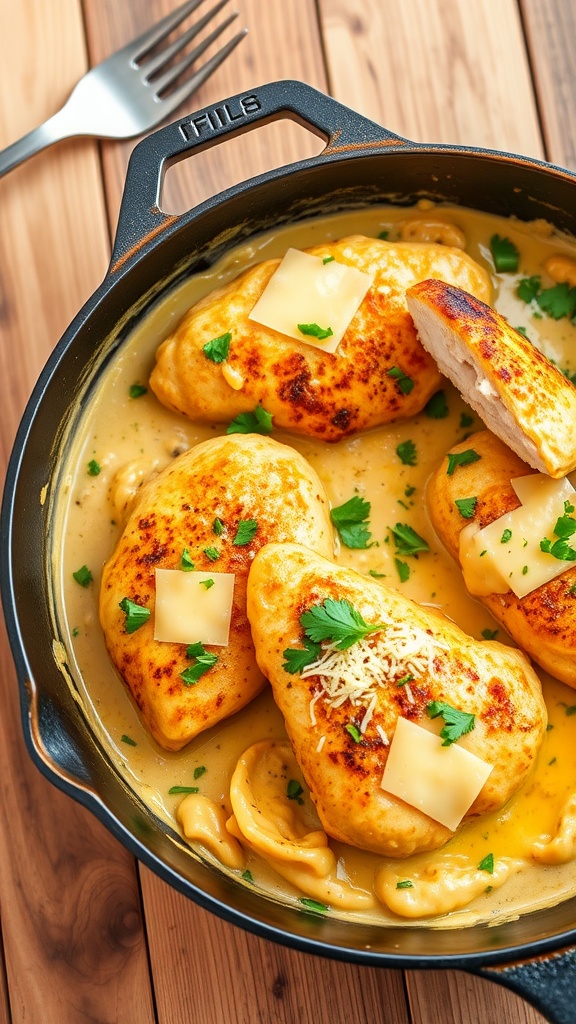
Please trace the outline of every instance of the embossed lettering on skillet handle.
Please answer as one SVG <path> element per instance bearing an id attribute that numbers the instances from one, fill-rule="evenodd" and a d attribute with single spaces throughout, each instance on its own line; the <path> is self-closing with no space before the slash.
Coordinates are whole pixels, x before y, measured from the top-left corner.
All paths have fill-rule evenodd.
<path id="1" fill-rule="evenodd" d="M 320 155 L 291 166 L 306 166 L 332 158 L 347 150 L 357 151 L 370 146 L 403 147 L 407 142 L 308 85 L 297 81 L 283 81 L 265 85 L 226 99 L 167 126 L 147 137 L 135 147 L 130 160 L 120 214 L 111 267 L 112 272 L 120 266 L 132 252 L 139 251 L 160 232 L 170 228 L 179 219 L 162 213 L 160 200 L 163 177 L 167 167 L 191 154 L 216 144 L 224 138 L 241 134 L 257 126 L 284 118 L 295 121 L 327 141 L 326 147 Z M 280 170 L 269 172 L 268 177 L 284 172 Z"/>

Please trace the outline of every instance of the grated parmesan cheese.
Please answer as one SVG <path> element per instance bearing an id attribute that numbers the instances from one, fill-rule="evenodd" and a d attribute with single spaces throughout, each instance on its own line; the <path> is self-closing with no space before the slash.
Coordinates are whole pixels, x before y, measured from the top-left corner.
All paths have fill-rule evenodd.
<path id="1" fill-rule="evenodd" d="M 316 748 L 316 752 L 320 753 L 324 745 L 326 737 L 327 736 L 323 735 L 322 734 Z"/>

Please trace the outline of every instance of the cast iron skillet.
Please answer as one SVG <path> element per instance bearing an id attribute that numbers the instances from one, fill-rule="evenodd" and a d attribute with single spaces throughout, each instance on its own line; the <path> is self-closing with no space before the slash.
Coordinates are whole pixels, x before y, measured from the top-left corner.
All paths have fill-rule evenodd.
<path id="1" fill-rule="evenodd" d="M 421 197 L 443 198 L 469 207 L 528 220 L 542 216 L 576 236 L 576 174 L 524 157 L 470 148 L 414 144 L 396 136 L 300 82 L 280 82 L 232 98 L 158 131 L 137 146 L 131 158 L 111 265 L 105 279 L 68 328 L 41 375 L 20 425 L 8 470 L 1 518 L 2 595 L 10 640 L 19 678 L 23 729 L 31 757 L 50 781 L 91 810 L 133 853 L 169 883 L 207 909 L 262 936 L 316 954 L 382 967 L 437 968 L 455 967 L 488 976 L 520 993 L 556 1024 L 574 1024 L 576 968 L 576 899 L 495 927 L 440 931 L 417 928 L 378 929 L 295 911 L 235 883 L 199 859 L 129 791 L 89 727 L 53 656 L 52 641 L 58 634 L 50 600 L 55 586 L 50 567 L 51 509 L 71 428 L 97 377 L 142 313 L 183 275 L 202 269 L 233 245 L 271 227 L 307 217 L 388 201 L 412 203 Z M 321 155 L 273 171 L 229 189 L 180 217 L 166 216 L 160 209 L 159 197 L 164 170 L 174 162 L 230 136 L 280 118 L 291 118 L 328 141 Z M 40 494 L 48 482 L 47 499 L 41 503 Z"/>

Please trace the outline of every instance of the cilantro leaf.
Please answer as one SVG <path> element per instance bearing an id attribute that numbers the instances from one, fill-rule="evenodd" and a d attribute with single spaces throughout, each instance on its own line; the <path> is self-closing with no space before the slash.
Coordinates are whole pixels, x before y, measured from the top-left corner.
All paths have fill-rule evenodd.
<path id="1" fill-rule="evenodd" d="M 555 542 L 546 537 L 540 541 L 540 548 L 543 552 L 548 553 L 557 559 L 565 561 L 576 561 L 576 550 L 571 547 L 568 543 L 568 539 L 576 533 L 576 520 L 567 514 L 558 518 L 553 531 L 558 539 Z M 572 508 L 569 504 L 567 508 Z"/>
<path id="2" fill-rule="evenodd" d="M 477 452 L 472 449 L 469 449 L 462 452 L 450 453 L 447 456 L 448 462 L 447 475 L 452 476 L 458 466 L 465 466 L 479 461 L 481 457 Z"/>
<path id="3" fill-rule="evenodd" d="M 191 571 L 195 569 L 195 565 L 192 561 L 189 550 L 186 546 L 182 552 L 180 564 L 180 569 L 183 571 Z"/>
<path id="4" fill-rule="evenodd" d="M 493 630 L 489 628 L 482 629 L 481 637 L 485 640 L 491 641 L 495 639 L 499 631 L 497 628 Z"/>
<path id="5" fill-rule="evenodd" d="M 560 319 L 564 317 L 570 318 L 576 310 L 576 288 L 571 288 L 567 282 L 561 282 L 550 288 L 544 289 L 537 295 L 537 302 L 541 309 L 554 319 Z"/>
<path id="6" fill-rule="evenodd" d="M 300 622 L 304 629 L 307 637 L 315 643 L 320 643 L 325 640 L 333 641 L 339 650 L 345 650 L 372 632 L 380 631 L 386 628 L 385 624 L 380 623 L 371 625 L 365 622 L 362 616 L 346 599 L 338 600 L 326 598 L 322 604 L 314 606 L 300 616 Z"/>
<path id="7" fill-rule="evenodd" d="M 540 290 L 541 282 L 540 276 L 536 275 L 532 275 L 531 277 L 522 279 L 518 284 L 516 291 L 517 296 L 526 303 L 529 304 L 536 298 Z"/>
<path id="8" fill-rule="evenodd" d="M 417 450 L 414 441 L 409 439 L 400 443 L 396 448 L 396 452 L 402 464 L 410 466 L 417 466 Z"/>
<path id="9" fill-rule="evenodd" d="M 455 504 L 462 517 L 466 519 L 471 519 L 474 515 L 478 499 L 476 496 L 455 500 Z"/>
<path id="10" fill-rule="evenodd" d="M 194 664 L 184 669 L 179 675 L 187 686 L 193 685 L 212 667 L 218 662 L 218 655 L 206 651 L 202 643 L 198 642 L 187 647 L 186 652 L 186 657 L 194 659 Z"/>
<path id="11" fill-rule="evenodd" d="M 394 366 L 386 371 L 387 375 L 395 380 L 401 392 L 406 395 L 410 393 L 414 386 L 414 381 L 397 366 Z"/>
<path id="12" fill-rule="evenodd" d="M 304 791 L 298 780 L 290 779 L 287 784 L 286 793 L 288 800 L 295 800 L 300 805 L 304 805 L 304 800 L 301 798 Z"/>
<path id="13" fill-rule="evenodd" d="M 461 711 L 442 701 L 432 701 L 427 704 L 427 712 L 430 718 L 433 719 L 440 716 L 444 719 L 445 724 L 440 733 L 440 736 L 443 740 L 443 746 L 449 746 L 460 738 L 474 729 L 475 725 L 475 715 Z"/>
<path id="14" fill-rule="evenodd" d="M 256 533 L 258 528 L 258 524 L 257 520 L 251 519 L 239 520 L 236 534 L 233 540 L 233 544 L 237 546 L 244 546 L 250 544 Z"/>
<path id="15" fill-rule="evenodd" d="M 494 262 L 496 272 L 514 272 L 518 270 L 519 260 L 519 252 L 515 244 L 510 239 L 494 234 L 490 240 L 490 248 Z"/>
<path id="16" fill-rule="evenodd" d="M 478 865 L 478 870 L 485 871 L 489 873 L 494 873 L 494 857 L 493 853 L 489 853 L 484 857 Z"/>
<path id="17" fill-rule="evenodd" d="M 199 792 L 198 787 L 192 786 L 176 785 L 171 787 L 168 791 L 169 795 L 191 794 L 195 794 Z"/>
<path id="18" fill-rule="evenodd" d="M 260 404 L 251 412 L 245 412 L 238 414 L 232 422 L 228 425 L 226 434 L 240 433 L 256 433 L 266 435 L 272 433 L 272 415 L 265 410 Z"/>
<path id="19" fill-rule="evenodd" d="M 394 559 L 395 566 L 399 576 L 400 582 L 405 582 L 409 579 L 411 570 L 409 565 L 397 558 Z"/>
<path id="20" fill-rule="evenodd" d="M 282 666 L 283 670 L 290 674 L 295 674 L 303 671 L 306 667 L 319 659 L 322 651 L 321 647 L 319 643 L 314 643 L 306 636 L 303 641 L 304 645 L 303 649 L 289 648 L 283 651 L 283 657 L 286 659 Z"/>
<path id="21" fill-rule="evenodd" d="M 216 517 L 213 522 L 213 527 L 212 525 L 213 533 L 217 536 L 221 536 L 225 529 L 224 524 L 220 518 Z"/>
<path id="22" fill-rule="evenodd" d="M 101 470 L 101 466 L 97 460 L 93 459 L 88 462 L 87 471 L 90 476 L 96 476 L 100 474 Z"/>
<path id="23" fill-rule="evenodd" d="M 202 349 L 207 358 L 211 361 L 217 364 L 224 362 L 228 357 L 231 339 L 232 336 L 230 332 L 225 333 L 212 339 L 203 345 Z"/>
<path id="24" fill-rule="evenodd" d="M 460 428 L 464 429 L 472 426 L 474 422 L 474 417 L 466 412 L 462 412 L 460 418 L 460 422 L 459 424 Z"/>
<path id="25" fill-rule="evenodd" d="M 301 323 L 296 325 L 298 329 L 303 335 L 316 337 L 319 340 L 324 340 L 329 337 L 333 336 L 333 331 L 330 327 L 324 328 L 315 323 L 304 324 L 306 323 Z"/>
<path id="26" fill-rule="evenodd" d="M 141 397 L 147 393 L 147 387 L 138 383 L 133 383 L 129 389 L 129 398 L 136 399 Z"/>
<path id="27" fill-rule="evenodd" d="M 406 889 L 413 888 L 414 884 L 412 880 L 407 879 L 397 881 L 396 885 L 396 889 Z"/>
<path id="28" fill-rule="evenodd" d="M 93 577 L 91 572 L 85 564 L 71 574 L 78 584 L 86 589 L 93 580 Z"/>
<path id="29" fill-rule="evenodd" d="M 133 633 L 142 626 L 149 618 L 151 613 L 149 608 L 141 606 L 126 597 L 119 602 L 119 606 L 126 616 L 125 623 L 125 629 L 127 633 Z"/>
<path id="30" fill-rule="evenodd" d="M 449 414 L 449 410 L 444 391 L 441 390 L 437 392 L 429 399 L 424 408 L 425 415 L 433 419 L 439 419 L 447 417 Z"/>
<path id="31" fill-rule="evenodd" d="M 306 897 L 302 897 L 298 900 L 305 908 L 313 912 L 321 914 L 325 914 L 329 912 L 329 907 L 322 903 L 313 899 Z"/>
<path id="32" fill-rule="evenodd" d="M 203 552 L 210 561 L 216 561 L 221 557 L 221 553 L 215 547 L 211 546 L 204 549 L 203 548 Z"/>
<path id="33" fill-rule="evenodd" d="M 397 523 L 395 527 L 390 529 L 394 537 L 397 553 L 406 556 L 411 556 L 421 552 L 429 552 L 429 544 L 407 524 Z"/>
<path id="34" fill-rule="evenodd" d="M 343 544 L 347 547 L 353 549 L 365 549 L 370 546 L 371 534 L 366 522 L 370 516 L 371 503 L 358 495 L 354 495 L 351 499 L 330 511 L 330 517 L 337 530 Z"/>

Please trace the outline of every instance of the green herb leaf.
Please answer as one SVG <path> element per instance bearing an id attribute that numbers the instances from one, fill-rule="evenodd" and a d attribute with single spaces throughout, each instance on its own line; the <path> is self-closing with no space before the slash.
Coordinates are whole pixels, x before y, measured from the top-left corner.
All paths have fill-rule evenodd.
<path id="1" fill-rule="evenodd" d="M 377 579 L 385 578 L 387 574 L 379 572 L 373 569 L 369 569 L 368 574 L 374 578 Z"/>
<path id="2" fill-rule="evenodd" d="M 334 256 L 329 255 L 323 258 L 323 264 L 325 265 L 335 260 Z"/>
<path id="3" fill-rule="evenodd" d="M 387 240 L 390 234 L 389 230 L 382 230 L 377 236 L 378 239 L 383 240 Z"/>
<path id="4" fill-rule="evenodd" d="M 222 521 L 217 517 L 213 520 L 213 527 L 212 525 L 213 533 L 217 536 L 221 536 L 224 531 L 224 525 Z"/>
<path id="5" fill-rule="evenodd" d="M 309 638 L 305 637 L 303 642 L 304 644 L 304 649 L 288 648 L 283 653 L 283 657 L 286 659 L 282 666 L 283 670 L 290 674 L 295 674 L 302 671 L 306 667 L 319 659 L 321 655 L 322 651 L 320 644 L 313 643 Z"/>
<path id="6" fill-rule="evenodd" d="M 207 590 L 211 589 L 214 585 L 214 581 L 212 578 L 208 578 L 199 582 L 199 585 L 203 586 L 206 590 Z"/>
<path id="7" fill-rule="evenodd" d="M 236 534 L 233 540 L 233 544 L 237 546 L 246 546 L 251 542 L 256 534 L 258 528 L 258 524 L 257 520 L 251 519 L 239 520 Z"/>
<path id="8" fill-rule="evenodd" d="M 399 444 L 396 448 L 396 452 L 402 464 L 410 466 L 417 466 L 417 449 L 414 441 L 409 439 Z"/>
<path id="9" fill-rule="evenodd" d="M 295 800 L 300 805 L 304 805 L 304 800 L 301 798 L 304 791 L 298 780 L 292 779 L 288 781 L 287 786 L 286 795 L 289 800 Z"/>
<path id="10" fill-rule="evenodd" d="M 122 734 L 121 739 L 121 741 L 130 746 L 135 746 L 137 745 L 136 741 L 126 734 Z"/>
<path id="11" fill-rule="evenodd" d="M 476 495 L 468 498 L 458 499 L 455 500 L 455 505 L 463 518 L 468 519 L 472 518 L 474 515 L 478 499 Z"/>
<path id="12" fill-rule="evenodd" d="M 515 244 L 510 239 L 494 234 L 490 240 L 490 246 L 496 272 L 517 272 L 519 263 L 519 252 Z"/>
<path id="13" fill-rule="evenodd" d="M 329 912 L 329 907 L 324 904 L 320 902 L 307 897 L 303 897 L 299 899 L 300 903 L 309 910 L 321 914 L 325 914 Z"/>
<path id="14" fill-rule="evenodd" d="M 512 538 L 512 531 L 508 528 L 504 530 L 500 539 L 500 542 L 504 544 L 509 542 L 508 541 Z"/>
<path id="15" fill-rule="evenodd" d="M 462 412 L 460 417 L 460 421 L 459 426 L 463 429 L 471 427 L 474 423 L 474 417 L 466 412 Z"/>
<path id="16" fill-rule="evenodd" d="M 371 504 L 359 495 L 355 495 L 339 507 L 331 509 L 330 517 L 337 530 L 343 544 L 347 547 L 353 549 L 365 549 L 370 546 L 371 534 L 366 523 L 370 514 Z"/>
<path id="17" fill-rule="evenodd" d="M 297 325 L 298 329 L 303 335 L 316 337 L 319 340 L 324 340 L 333 335 L 333 331 L 330 327 L 324 328 L 315 323 L 301 323 Z"/>
<path id="18" fill-rule="evenodd" d="M 211 546 L 204 549 L 203 548 L 203 552 L 210 561 L 216 561 L 221 557 L 221 553 L 216 548 Z"/>
<path id="19" fill-rule="evenodd" d="M 394 366 L 387 371 L 386 370 L 387 375 L 395 380 L 401 392 L 406 395 L 410 393 L 414 386 L 414 381 L 397 366 Z"/>
<path id="20" fill-rule="evenodd" d="M 240 433 L 256 433 L 266 435 L 272 433 L 272 415 L 265 410 L 260 404 L 251 412 L 244 412 L 239 414 L 227 427 L 227 434 Z"/>
<path id="21" fill-rule="evenodd" d="M 442 717 L 446 723 L 440 732 L 440 736 L 443 740 L 443 746 L 449 746 L 464 735 L 472 731 L 475 725 L 475 715 L 461 711 L 442 701 L 432 701 L 427 704 L 427 712 L 430 718 Z"/>
<path id="22" fill-rule="evenodd" d="M 478 865 L 478 870 L 485 871 L 489 873 L 494 873 L 494 857 L 493 853 L 489 853 L 484 857 Z"/>
<path id="23" fill-rule="evenodd" d="M 94 477 L 100 474 L 101 470 L 100 464 L 94 458 L 88 462 L 87 470 L 89 475 Z"/>
<path id="24" fill-rule="evenodd" d="M 536 298 L 540 290 L 541 283 L 541 279 L 539 275 L 534 275 L 528 278 L 525 278 L 519 281 L 516 291 L 517 296 L 526 303 L 529 304 Z"/>
<path id="25" fill-rule="evenodd" d="M 449 409 L 444 391 L 441 390 L 437 392 L 429 399 L 424 408 L 425 415 L 433 419 L 439 419 L 446 418 L 449 414 Z"/>
<path id="26" fill-rule="evenodd" d="M 478 461 L 482 458 L 477 452 L 472 449 L 469 449 L 464 451 L 455 453 L 449 453 L 447 457 L 448 462 L 447 471 L 447 475 L 453 475 L 457 467 L 469 465 Z"/>
<path id="27" fill-rule="evenodd" d="M 82 565 L 79 569 L 72 573 L 73 577 L 78 584 L 86 589 L 93 580 L 93 577 L 91 572 L 86 565 Z"/>
<path id="28" fill-rule="evenodd" d="M 339 650 L 345 650 L 371 633 L 380 631 L 387 627 L 383 624 L 367 624 L 361 615 L 346 599 L 338 600 L 327 598 L 322 604 L 314 606 L 300 616 L 300 622 L 303 627 L 308 638 L 316 644 L 326 640 L 334 642 Z"/>
<path id="29" fill-rule="evenodd" d="M 409 879 L 404 879 L 406 880 L 401 880 L 396 883 L 396 889 L 409 889 L 414 887 L 414 883 Z"/>
<path id="30" fill-rule="evenodd" d="M 203 352 L 209 360 L 217 364 L 224 362 L 228 357 L 232 334 L 227 332 L 214 338 L 203 345 Z"/>
<path id="31" fill-rule="evenodd" d="M 197 766 L 194 770 L 193 776 L 195 780 L 199 779 L 201 777 L 206 773 L 207 769 L 205 766 L 201 765 L 202 766 Z"/>
<path id="32" fill-rule="evenodd" d="M 186 656 L 190 659 L 194 659 L 195 664 L 186 668 L 180 675 L 186 685 L 193 685 L 212 667 L 218 662 L 218 655 L 206 651 L 201 641 L 190 645 L 186 649 Z"/>
<path id="33" fill-rule="evenodd" d="M 568 539 L 576 533 L 576 520 L 567 514 L 558 518 L 554 528 L 554 533 L 559 539 L 553 542 L 548 537 L 540 541 L 540 548 L 543 552 L 548 553 L 559 560 L 570 561 L 576 561 L 576 550 L 569 546 Z"/>
<path id="34" fill-rule="evenodd" d="M 572 706 L 567 706 L 565 709 L 565 714 L 570 717 L 571 716 L 575 714 L 576 714 L 576 705 L 570 705 Z"/>
<path id="35" fill-rule="evenodd" d="M 184 548 L 181 556 L 180 567 L 182 571 L 190 571 L 194 570 L 195 566 L 191 559 L 190 553 L 188 548 Z"/>
<path id="36" fill-rule="evenodd" d="M 358 744 L 362 742 L 362 735 L 359 729 L 352 723 L 348 723 L 345 727 L 345 729 L 350 735 L 354 741 L 354 742 Z"/>
<path id="37" fill-rule="evenodd" d="M 249 869 L 245 869 L 242 873 L 241 878 L 242 876 L 242 879 L 248 882 L 253 883 L 254 880 L 251 872 Z"/>
<path id="38" fill-rule="evenodd" d="M 129 398 L 136 399 L 141 397 L 147 393 L 147 387 L 138 383 L 135 383 L 130 386 L 129 391 Z"/>
<path id="39" fill-rule="evenodd" d="M 399 576 L 400 582 L 404 583 L 409 579 L 411 571 L 409 565 L 397 558 L 394 559 L 395 566 Z"/>
<path id="40" fill-rule="evenodd" d="M 408 556 L 412 556 L 418 553 L 429 551 L 429 544 L 407 524 L 397 523 L 395 527 L 390 529 L 395 541 L 397 554 Z"/>
<path id="41" fill-rule="evenodd" d="M 481 633 L 482 638 L 489 641 L 495 639 L 499 631 L 498 629 L 493 629 L 485 628 Z"/>
<path id="42" fill-rule="evenodd" d="M 151 613 L 149 608 L 139 605 L 125 597 L 119 604 L 119 606 L 126 616 L 125 623 L 125 631 L 130 634 L 134 632 L 144 625 L 149 618 Z"/>
<path id="43" fill-rule="evenodd" d="M 406 673 L 395 683 L 396 687 L 402 687 L 414 680 L 414 675 L 411 673 Z"/>
<path id="44" fill-rule="evenodd" d="M 556 320 L 560 319 L 564 317 L 570 318 L 576 310 L 576 288 L 571 288 L 567 282 L 562 282 L 550 288 L 544 289 L 536 296 L 537 302 L 541 309 L 545 312 L 552 318 Z"/>
<path id="45" fill-rule="evenodd" d="M 194 794 L 199 792 L 198 787 L 190 786 L 186 786 L 176 785 L 171 787 L 168 791 L 169 795 L 188 794 Z"/>

